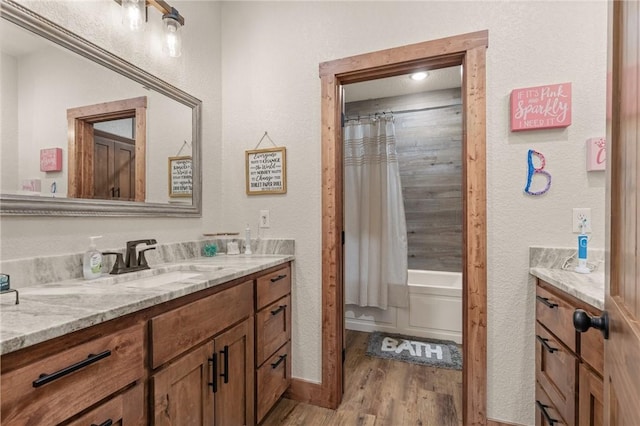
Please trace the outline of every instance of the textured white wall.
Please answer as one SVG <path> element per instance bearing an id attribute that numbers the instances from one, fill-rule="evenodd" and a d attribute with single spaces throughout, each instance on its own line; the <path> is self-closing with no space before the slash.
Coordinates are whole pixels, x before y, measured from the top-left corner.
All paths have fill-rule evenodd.
<path id="1" fill-rule="evenodd" d="M 183 52 L 181 58 L 170 58 L 161 52 L 161 15 L 156 9 L 149 8 L 149 19 L 142 33 L 129 33 L 123 29 L 118 4 L 111 0 L 81 1 L 19 1 L 25 6 L 116 54 L 202 100 L 203 146 L 203 177 L 205 184 L 203 195 L 203 217 L 190 219 L 138 218 L 74 218 L 0 217 L 0 254 L 4 260 L 42 255 L 79 252 L 87 248 L 87 236 L 99 234 L 105 235 L 99 246 L 106 248 L 122 247 L 125 241 L 143 237 L 153 237 L 163 243 L 197 239 L 203 232 L 217 229 L 222 212 L 220 205 L 222 171 L 219 165 L 221 156 L 220 133 L 221 104 L 220 45 L 220 4 L 216 2 L 174 1 L 170 2 L 185 17 L 186 23 L 183 33 Z M 177 141 L 175 149 L 171 149 L 171 155 L 175 155 L 180 146 Z M 160 166 L 166 171 L 166 154 Z M 163 185 L 167 179 L 166 172 L 162 174 Z"/>
<path id="2" fill-rule="evenodd" d="M 429 1 L 419 2 L 229 2 L 222 5 L 222 65 L 223 85 L 222 132 L 225 213 L 222 222 L 229 230 L 256 223 L 259 209 L 271 209 L 271 227 L 267 234 L 296 239 L 296 258 L 293 323 L 293 375 L 314 381 L 321 379 L 321 235 L 320 94 L 318 63 L 352 55 L 484 29 L 490 30 L 487 54 L 488 302 L 488 416 L 523 424 L 534 424 L 534 288 L 527 272 L 529 245 L 574 246 L 575 235 L 571 234 L 571 207 L 592 207 L 595 248 L 604 246 L 604 174 L 586 174 L 584 142 L 589 137 L 605 135 L 606 1 L 577 2 L 487 1 L 467 2 Z M 568 129 L 510 133 L 508 99 L 511 89 L 560 82 L 573 82 L 573 123 Z M 244 194 L 244 150 L 253 148 L 266 129 L 277 144 L 287 147 L 288 191 L 287 195 L 250 197 Z M 531 147 L 545 154 L 553 182 L 552 190 L 542 198 L 523 195 L 527 172 L 526 153 Z"/>

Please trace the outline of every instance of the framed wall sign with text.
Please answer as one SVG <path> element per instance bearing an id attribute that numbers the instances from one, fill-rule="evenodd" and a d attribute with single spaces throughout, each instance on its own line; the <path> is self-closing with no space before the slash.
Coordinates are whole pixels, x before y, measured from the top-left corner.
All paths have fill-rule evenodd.
<path id="1" fill-rule="evenodd" d="M 262 149 L 245 151 L 246 161 L 246 195 L 281 194 L 286 193 L 286 148 L 281 147 L 276 148 Z"/>
<path id="2" fill-rule="evenodd" d="M 168 161 L 169 167 L 169 197 L 192 197 L 192 156 L 182 156 L 180 157 L 169 157 Z"/>

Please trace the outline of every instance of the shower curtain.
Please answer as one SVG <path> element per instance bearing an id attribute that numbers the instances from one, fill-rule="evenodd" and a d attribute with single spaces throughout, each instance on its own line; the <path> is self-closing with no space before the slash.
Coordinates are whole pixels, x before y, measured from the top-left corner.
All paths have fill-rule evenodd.
<path id="1" fill-rule="evenodd" d="M 408 272 L 406 223 L 398 164 L 395 145 L 395 131 L 393 117 L 385 114 L 384 116 L 347 122 L 344 129 L 344 171 L 345 263 L 344 268 L 345 290 L 345 303 L 385 309 L 389 306 L 408 307 L 408 293 L 407 276 Z"/>

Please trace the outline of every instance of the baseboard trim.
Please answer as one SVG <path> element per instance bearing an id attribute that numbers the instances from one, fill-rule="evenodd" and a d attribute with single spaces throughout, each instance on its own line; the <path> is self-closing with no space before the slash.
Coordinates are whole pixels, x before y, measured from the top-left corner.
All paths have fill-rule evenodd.
<path id="1" fill-rule="evenodd" d="M 491 419 L 487 419 L 487 426 L 524 426 L 519 424 L 507 422 L 499 421 Z"/>
<path id="2" fill-rule="evenodd" d="M 300 379 L 292 378 L 291 383 L 284 396 L 289 399 L 299 402 L 324 407 L 329 407 L 329 402 L 324 400 L 324 393 L 321 384 L 310 382 Z"/>

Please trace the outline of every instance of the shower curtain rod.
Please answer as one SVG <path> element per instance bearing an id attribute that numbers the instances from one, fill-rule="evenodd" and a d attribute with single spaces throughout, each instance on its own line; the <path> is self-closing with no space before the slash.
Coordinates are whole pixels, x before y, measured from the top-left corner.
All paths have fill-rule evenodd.
<path id="1" fill-rule="evenodd" d="M 448 108 L 452 106 L 460 105 L 462 104 L 453 104 L 430 107 L 393 111 L 394 110 L 388 111 L 378 112 L 370 114 L 360 115 L 353 115 L 345 117 L 345 121 L 383 117 L 386 115 L 392 115 L 419 112 Z"/>

